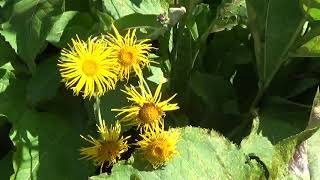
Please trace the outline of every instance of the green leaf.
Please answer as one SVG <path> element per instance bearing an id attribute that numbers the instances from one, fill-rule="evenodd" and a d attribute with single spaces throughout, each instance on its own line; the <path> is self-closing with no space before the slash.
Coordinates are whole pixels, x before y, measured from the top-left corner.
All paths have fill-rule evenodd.
<path id="1" fill-rule="evenodd" d="M 114 23 L 117 28 L 118 29 L 123 30 L 121 29 L 138 28 L 143 28 L 143 33 L 138 32 L 138 36 L 139 34 L 145 38 L 150 38 L 155 39 L 159 36 L 164 34 L 167 30 L 167 27 L 164 27 L 161 23 L 157 21 L 157 15 L 156 15 L 133 13 L 122 17 L 116 20 Z"/>
<path id="2" fill-rule="evenodd" d="M 320 1 L 318 0 L 300 0 L 301 5 L 304 12 L 309 18 L 311 20 L 315 21 L 320 20 Z"/>
<path id="3" fill-rule="evenodd" d="M 272 143 L 276 143 L 285 138 L 287 138 L 304 130 L 307 124 L 310 108 L 303 106 L 299 106 L 299 104 L 294 103 L 285 99 L 278 97 L 267 97 L 265 102 L 261 105 L 261 109 L 259 110 L 260 128 L 264 136 L 268 137 Z M 282 129 L 278 131 L 275 129 Z"/>
<path id="4" fill-rule="evenodd" d="M 234 93 L 231 83 L 227 81 L 222 77 L 218 76 L 213 76 L 209 74 L 207 74 L 196 72 L 191 77 L 190 84 L 191 82 L 191 87 L 197 95 L 201 97 L 208 105 L 213 104 L 221 104 L 227 101 L 228 100 L 233 99 L 235 94 Z M 208 85 L 208 82 L 210 82 L 210 85 Z"/>
<path id="5" fill-rule="evenodd" d="M 52 41 L 52 43 L 56 46 L 60 48 L 66 47 L 68 43 L 70 43 L 72 38 L 76 38 L 76 35 L 81 39 L 85 40 L 86 39 L 90 36 L 94 35 L 98 35 L 101 29 L 96 29 L 99 24 L 99 22 L 95 21 L 93 17 L 88 13 L 84 12 L 79 12 L 74 15 L 72 19 L 70 19 L 68 23 L 64 29 L 62 36 L 60 38 L 59 42 L 56 42 Z"/>
<path id="6" fill-rule="evenodd" d="M 240 24 L 241 25 L 245 24 L 247 17 L 246 5 L 245 0 L 223 0 L 219 6 L 217 11 L 217 16 L 213 23 L 214 23 L 210 30 L 211 33 L 226 30 L 224 29 L 230 30 L 234 27 Z"/>
<path id="7" fill-rule="evenodd" d="M 0 67 L 0 93 L 4 92 L 9 85 L 10 83 L 10 79 L 15 76 L 14 75 L 12 71 L 13 71 L 13 68 L 10 63 L 8 63 L 4 64 L 4 65 Z"/>
<path id="8" fill-rule="evenodd" d="M 246 0 L 246 4 L 248 16 L 249 26 L 252 35 L 254 40 L 254 46 L 256 61 L 258 72 L 259 78 L 263 77 L 263 72 L 264 71 L 260 70 L 263 65 L 264 59 L 264 54 L 265 48 L 264 43 L 265 37 L 264 39 L 265 33 L 265 28 L 267 12 L 268 1 L 260 0 L 259 1 L 255 0 Z"/>
<path id="9" fill-rule="evenodd" d="M 150 71 L 151 69 L 152 76 L 150 76 L 147 78 L 148 80 L 153 82 L 157 84 L 158 84 L 162 81 L 166 79 L 164 76 L 164 75 L 160 67 L 152 66 L 150 66 Z"/>
<path id="10" fill-rule="evenodd" d="M 62 12 L 62 1 L 37 1 L 23 0 L 14 2 L 12 6 L 5 6 L 9 9 L 12 8 L 12 11 L 10 20 L 2 25 L 2 29 L 0 32 L 10 44 L 11 46 L 25 63 L 27 64 L 30 71 L 34 72 L 36 67 L 35 60 L 36 56 L 39 54 L 46 44 L 46 37 L 49 32 L 52 25 L 51 16 L 56 15 Z"/>
<path id="11" fill-rule="evenodd" d="M 191 15 L 190 15 L 186 18 L 187 20 L 186 24 L 191 33 L 194 40 L 196 40 L 199 36 L 205 32 L 209 26 L 209 25 L 212 20 L 212 11 L 210 11 L 210 7 L 208 4 L 200 3 L 202 4 L 197 4 L 192 10 Z"/>
<path id="12" fill-rule="evenodd" d="M 116 165 L 113 168 L 110 176 L 104 174 L 90 178 L 94 180 L 111 179 L 173 179 L 171 178 L 180 179 L 223 179 L 227 177 L 231 179 L 237 179 L 241 180 L 248 179 L 263 178 L 263 174 L 261 169 L 257 167 L 259 165 L 248 162 L 246 156 L 239 150 L 237 146 L 233 144 L 216 132 L 212 131 L 209 134 L 207 130 L 199 128 L 186 127 L 181 129 L 174 129 L 181 132 L 181 138 L 177 145 L 177 150 L 179 151 L 180 155 L 173 158 L 166 166 L 153 170 L 151 168 L 141 157 L 139 153 L 135 153 L 131 159 L 132 162 L 123 162 Z"/>
<path id="13" fill-rule="evenodd" d="M 79 107 L 80 102 L 70 101 L 70 98 L 63 97 L 62 103 L 58 104 L 52 103 L 42 107 L 42 112 L 38 112 L 30 108 L 29 104 L 26 103 L 26 87 L 29 79 L 15 79 L 11 78 L 10 86 L 7 87 L 6 91 L 0 94 L 0 114 L 4 114 L 13 125 L 10 137 L 15 146 L 16 150 L 13 155 L 14 169 L 14 173 L 11 178 L 24 180 L 33 178 L 34 179 L 74 179 L 87 179 L 92 170 L 89 163 L 79 160 L 80 137 L 79 136 L 82 125 L 81 121 L 85 118 L 84 109 Z M 63 111 L 56 111 L 59 107 Z M 46 106 L 49 106 L 46 111 Z"/>
<path id="14" fill-rule="evenodd" d="M 296 147 L 313 135 L 319 128 L 319 127 L 311 129 L 307 130 L 306 130 L 300 133 L 285 139 L 281 141 L 275 145 L 275 154 L 273 158 L 272 165 L 272 170 L 270 173 L 270 178 L 273 179 L 282 179 L 287 176 L 289 175 L 289 171 L 288 167 L 290 162 L 291 161 L 296 150 Z"/>
<path id="15" fill-rule="evenodd" d="M 90 170 L 84 161 L 79 161 L 79 151 L 80 139 L 78 130 L 72 125 L 67 123 L 63 117 L 48 113 L 40 113 L 26 109 L 25 111 L 13 126 L 11 135 L 10 136 L 16 148 L 13 158 L 14 166 L 14 174 L 10 177 L 18 180 L 33 179 L 86 179 L 90 173 Z"/>
<path id="16" fill-rule="evenodd" d="M 9 153 L 0 159 L 0 170 L 1 178 L 5 179 L 9 179 L 10 177 L 13 173 L 12 160 L 13 153 L 11 150 Z"/>
<path id="17" fill-rule="evenodd" d="M 299 57 L 319 57 L 320 55 L 320 45 L 319 47 L 320 40 L 320 36 L 315 36 L 317 37 L 314 37 L 300 47 L 293 53 L 292 52 L 292 56 Z"/>
<path id="18" fill-rule="evenodd" d="M 193 68 L 195 59 L 195 53 L 193 53 L 197 50 L 195 47 L 195 43 L 192 38 L 192 36 L 189 30 L 181 27 L 177 31 L 175 39 L 176 39 L 176 42 L 173 47 L 174 47 L 171 54 L 172 54 L 172 59 L 170 59 L 171 67 L 170 78 L 171 76 L 170 86 L 181 96 L 177 97 L 180 98 L 185 99 L 186 91 L 187 81 L 190 77 L 190 73 Z"/>
<path id="19" fill-rule="evenodd" d="M 298 1 L 285 0 L 277 1 L 279 0 L 261 1 L 247 0 L 248 11 L 250 28 L 253 35 L 255 46 L 255 51 L 257 63 L 257 67 L 261 85 L 261 89 L 267 88 L 274 76 L 278 71 L 283 63 L 287 60 L 288 52 L 299 35 L 300 31 L 301 31 L 306 20 L 300 10 L 300 5 Z M 285 9 L 280 11 L 279 9 Z"/>
<path id="20" fill-rule="evenodd" d="M 106 11 L 115 19 L 119 19 L 119 18 L 133 13 L 148 14 L 154 14 L 158 15 L 162 13 L 166 12 L 169 7 L 168 1 L 164 0 L 146 0 L 140 1 L 124 0 L 120 1 L 116 0 L 103 0 Z"/>
<path id="21" fill-rule="evenodd" d="M 272 161 L 274 153 L 274 147 L 267 137 L 264 137 L 261 133 L 258 133 L 259 123 L 259 119 L 255 118 L 253 122 L 253 124 L 251 132 L 249 136 L 242 140 L 241 145 L 241 149 L 248 155 L 253 155 L 257 157 L 265 164 L 269 171 L 272 169 Z"/>
<path id="22" fill-rule="evenodd" d="M 44 60 L 44 62 L 40 63 L 39 66 L 27 85 L 27 101 L 34 105 L 51 99 L 55 96 L 60 85 L 60 81 L 61 81 L 57 67 L 57 64 L 59 56 L 57 55 L 55 56 L 54 56 Z"/>
<path id="23" fill-rule="evenodd" d="M 294 97 L 301 94 L 307 90 L 309 90 L 311 88 L 315 87 L 319 84 L 319 80 L 315 78 L 304 78 L 306 79 L 297 80 L 295 85 L 291 90 L 290 88 L 290 92 L 289 92 L 286 97 L 289 98 Z"/>
<path id="24" fill-rule="evenodd" d="M 54 23 L 51 29 L 46 38 L 47 41 L 51 43 L 55 44 L 59 42 L 60 42 L 61 37 L 63 34 L 65 28 L 68 24 L 70 20 L 74 18 L 74 16 L 79 12 L 75 11 L 66 11 L 56 17 L 52 18 L 55 19 L 54 22 Z"/>
<path id="25" fill-rule="evenodd" d="M 274 76 L 281 66 L 287 59 L 288 52 L 290 48 L 296 39 L 302 29 L 305 19 L 300 12 L 299 1 L 283 0 L 270 0 L 268 5 L 267 12 L 265 31 L 265 46 L 264 57 L 262 61 L 258 63 L 258 70 L 260 75 L 260 79 L 264 88 L 266 88 Z M 279 9 L 286 9 L 280 11 Z"/>
<path id="26" fill-rule="evenodd" d="M 0 0 L 0 8 L 4 6 L 6 2 L 5 0 Z"/>
<path id="27" fill-rule="evenodd" d="M 11 47 L 9 43 L 5 41 L 4 37 L 0 35 L 0 65 L 1 67 L 4 63 L 5 64 L 10 61 L 14 60 L 16 57 L 16 55 L 14 51 Z"/>
<path id="28" fill-rule="evenodd" d="M 102 117 L 105 119 L 107 124 L 113 124 L 119 119 L 114 116 L 116 116 L 118 112 L 111 111 L 111 109 L 118 109 L 130 105 L 127 100 L 126 98 L 126 94 L 121 91 L 121 89 L 124 89 L 124 84 L 120 84 L 119 82 L 115 90 L 110 91 L 100 98 L 101 100 L 101 105 L 100 103 Z"/>

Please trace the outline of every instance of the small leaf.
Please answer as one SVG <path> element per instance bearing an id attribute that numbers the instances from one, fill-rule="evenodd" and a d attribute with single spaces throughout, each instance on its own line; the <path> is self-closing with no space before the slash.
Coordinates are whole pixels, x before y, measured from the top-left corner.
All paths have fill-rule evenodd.
<path id="1" fill-rule="evenodd" d="M 13 68 L 10 63 L 8 63 L 4 64 L 4 65 L 0 67 L 0 93 L 4 92 L 9 85 L 10 83 L 10 79 L 15 76 L 14 75 L 12 71 L 13 71 Z"/>
<path id="2" fill-rule="evenodd" d="M 0 35 L 0 66 L 2 66 L 2 65 L 7 63 L 8 62 L 14 60 L 16 57 L 16 55 L 14 51 L 11 47 L 9 43 L 5 41 L 5 38 L 4 37 Z"/>
<path id="3" fill-rule="evenodd" d="M 292 52 L 292 56 L 299 57 L 319 57 L 320 55 L 320 49 L 319 45 L 320 41 L 320 36 L 315 36 L 317 37 L 314 37 L 310 40 L 297 49 L 293 54 Z"/>
<path id="4" fill-rule="evenodd" d="M 318 0 L 300 0 L 300 4 L 301 4 L 303 10 L 309 18 L 311 20 L 315 21 L 320 20 L 320 1 Z"/>
<path id="5" fill-rule="evenodd" d="M 163 73 L 160 67 L 152 66 L 150 66 L 150 71 L 151 69 L 152 76 L 150 76 L 147 78 L 148 80 L 153 82 L 157 84 L 159 84 L 161 82 L 165 82 L 163 81 L 167 79 L 165 78 Z"/>
<path id="6" fill-rule="evenodd" d="M 218 10 L 217 17 L 214 21 L 214 24 L 210 31 L 211 33 L 226 30 L 224 29 L 230 30 L 234 27 L 241 24 L 244 25 L 247 19 L 246 3 L 245 0 L 223 0 L 221 4 L 219 5 Z"/>
<path id="7" fill-rule="evenodd" d="M 168 28 L 164 26 L 157 20 L 158 16 L 157 15 L 145 14 L 134 13 L 122 17 L 116 20 L 114 23 L 117 28 L 121 30 L 123 29 L 136 28 L 143 28 L 143 33 L 138 32 L 138 36 L 139 34 L 145 38 L 150 38 L 155 39 L 162 35 L 166 32 Z"/>

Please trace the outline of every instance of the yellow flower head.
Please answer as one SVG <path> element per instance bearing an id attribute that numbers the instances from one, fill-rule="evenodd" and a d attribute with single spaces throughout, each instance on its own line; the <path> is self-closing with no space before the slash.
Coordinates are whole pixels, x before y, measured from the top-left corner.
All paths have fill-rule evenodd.
<path id="1" fill-rule="evenodd" d="M 118 72 L 119 71 L 116 67 L 117 62 L 107 59 L 110 54 L 110 50 L 107 50 L 103 39 L 95 39 L 89 38 L 87 42 L 82 41 L 77 36 L 77 39 L 72 39 L 72 45 L 69 45 L 70 50 L 65 48 L 61 52 L 61 57 L 58 64 L 62 78 L 65 83 L 67 88 L 71 88 L 76 96 L 82 91 L 84 97 L 101 96 L 107 91 L 115 88 L 116 81 Z"/>
<path id="2" fill-rule="evenodd" d="M 161 95 L 162 95 L 161 91 L 162 83 L 159 84 L 153 96 L 150 91 L 148 85 L 143 85 L 143 83 L 139 83 L 141 93 L 138 92 L 135 87 L 131 85 L 130 87 L 125 87 L 124 93 L 126 93 L 129 97 L 126 98 L 134 103 L 130 106 L 119 109 L 112 109 L 112 111 L 118 111 L 117 117 L 123 114 L 127 114 L 119 122 L 128 122 L 128 125 L 137 126 L 141 131 L 146 128 L 148 128 L 154 124 L 163 123 L 163 118 L 166 111 L 170 111 L 179 109 L 178 105 L 168 103 L 177 95 L 175 94 L 168 99 L 161 102 Z"/>
<path id="3" fill-rule="evenodd" d="M 137 29 L 133 29 L 131 33 L 130 29 L 124 37 L 120 35 L 118 31 L 114 25 L 112 25 L 113 30 L 115 34 L 115 37 L 111 34 L 107 34 L 107 43 L 112 52 L 110 58 L 117 61 L 120 71 L 117 77 L 121 80 L 125 79 L 129 80 L 130 73 L 134 71 L 139 78 L 142 78 L 142 70 L 145 66 L 149 66 L 152 61 L 148 60 L 149 52 L 152 48 L 152 45 L 147 43 L 149 40 L 148 38 L 137 43 L 137 39 L 135 35 Z"/>
<path id="4" fill-rule="evenodd" d="M 145 134 L 140 135 L 143 139 L 139 141 L 136 143 L 143 154 L 143 157 L 152 164 L 153 167 L 156 168 L 162 165 L 164 165 L 174 157 L 174 155 L 178 155 L 179 154 L 177 150 L 176 149 L 176 145 L 179 139 L 180 135 L 180 133 L 176 130 L 172 131 L 168 131 L 170 132 L 164 130 L 163 125 L 159 126 L 160 125 L 156 125 L 151 128 L 148 128 L 145 132 Z"/>
<path id="5" fill-rule="evenodd" d="M 90 147 L 85 147 L 80 149 L 80 153 L 83 157 L 81 158 L 85 158 L 89 160 L 93 160 L 95 165 L 101 165 L 101 167 L 107 162 L 108 162 L 108 166 L 115 164 L 120 157 L 122 153 L 126 152 L 128 150 L 127 139 L 131 136 L 123 138 L 122 136 L 120 137 L 121 128 L 120 123 L 116 122 L 115 126 L 110 128 L 110 129 L 107 128 L 104 121 L 98 125 L 97 124 L 98 130 L 98 131 L 101 136 L 98 140 L 89 135 L 88 138 L 85 137 L 81 135 L 81 137 L 93 145 Z"/>

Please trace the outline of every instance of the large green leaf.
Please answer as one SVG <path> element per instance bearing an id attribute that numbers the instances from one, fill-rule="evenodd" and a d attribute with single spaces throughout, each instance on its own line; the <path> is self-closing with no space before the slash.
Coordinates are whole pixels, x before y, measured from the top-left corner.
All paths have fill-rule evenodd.
<path id="1" fill-rule="evenodd" d="M 106 11 L 115 19 L 119 19 L 119 18 L 133 13 L 150 14 L 160 14 L 166 12 L 169 7 L 169 5 L 166 0 L 145 0 L 141 1 L 125 0 L 120 1 L 116 0 L 103 0 Z"/>
<path id="2" fill-rule="evenodd" d="M 88 163 L 79 160 L 80 136 L 82 127 L 81 123 L 86 116 L 83 114 L 84 110 L 79 108 L 77 104 L 70 106 L 67 102 L 72 102 L 69 98 L 64 98 L 63 104 L 56 104 L 47 109 L 51 112 L 38 112 L 30 108 L 25 99 L 26 93 L 26 86 L 29 80 L 20 78 L 18 79 L 10 79 L 11 82 L 6 91 L 0 94 L 0 113 L 5 115 L 13 125 L 10 137 L 14 144 L 16 150 L 13 155 L 14 173 L 11 177 L 13 179 L 73 179 L 86 179 L 92 171 Z M 57 107 L 64 109 L 61 111 L 56 111 Z"/>
<path id="3" fill-rule="evenodd" d="M 287 55 L 290 48 L 296 39 L 300 32 L 305 21 L 304 17 L 300 12 L 298 0 L 293 1 L 291 0 L 270 0 L 268 5 L 267 12 L 265 31 L 265 45 L 264 58 L 262 63 L 259 62 L 258 71 L 262 72 L 260 79 L 264 86 L 268 86 L 268 84 L 272 79 L 281 66 L 287 59 Z"/>
<path id="4" fill-rule="evenodd" d="M 57 64 L 59 56 L 57 55 L 56 55 L 44 60 L 44 62 L 40 63 L 35 73 L 30 80 L 27 86 L 27 99 L 31 104 L 35 105 L 42 102 L 52 99 L 56 94 L 59 86 L 60 84 L 60 78 L 59 73 L 57 68 Z"/>
<path id="5" fill-rule="evenodd" d="M 267 1 L 261 0 L 259 1 L 247 0 L 248 13 L 249 17 L 249 22 L 255 43 L 255 50 L 257 63 L 257 67 L 262 89 L 265 89 L 269 84 L 283 63 L 287 60 L 288 52 L 297 38 L 306 20 L 300 10 L 300 5 L 298 0 L 290 1 L 292 0 L 273 0 Z"/>
<path id="6" fill-rule="evenodd" d="M 223 179 L 227 177 L 230 179 L 237 179 L 241 180 L 250 179 L 264 179 L 264 175 L 262 169 L 259 168 L 258 164 L 248 162 L 246 156 L 239 150 L 237 146 L 233 144 L 216 132 L 212 131 L 209 134 L 207 130 L 199 128 L 186 127 L 181 129 L 174 129 L 181 132 L 181 138 L 177 145 L 177 148 L 180 154 L 179 156 L 173 158 L 166 166 L 153 170 L 151 168 L 141 157 L 139 153 L 135 153 L 129 162 L 123 162 L 116 165 L 113 168 L 110 176 L 104 174 L 90 178 L 94 180 L 111 179 L 193 179 Z"/>
<path id="7" fill-rule="evenodd" d="M 246 0 L 246 4 L 248 16 L 249 26 L 252 36 L 253 36 L 255 53 L 256 59 L 257 68 L 260 69 L 263 65 L 264 54 L 265 48 L 264 43 L 265 21 L 266 23 L 267 5 L 268 5 L 266 0 L 258 0 L 260 1 L 254 0 Z M 263 71 L 259 69 L 258 74 L 260 78 L 263 77 Z"/>
<path id="8" fill-rule="evenodd" d="M 78 149 L 80 144 L 79 132 L 62 117 L 48 113 L 40 113 L 30 110 L 26 110 L 17 121 L 14 125 L 11 134 L 11 138 L 16 148 L 13 161 L 14 163 L 14 169 L 15 173 L 10 177 L 17 180 L 34 179 L 86 179 L 90 172 L 87 165 L 83 161 L 79 161 Z"/>
<path id="9" fill-rule="evenodd" d="M 0 32 L 10 44 L 15 51 L 28 66 L 30 71 L 34 73 L 36 65 L 34 60 L 38 54 L 39 54 L 46 44 L 45 40 L 47 35 L 50 31 L 52 24 L 51 16 L 54 16 L 61 13 L 62 9 L 63 1 L 42 1 L 24 0 L 19 1 L 15 1 L 11 6 L 6 6 L 8 12 L 12 9 L 10 21 L 3 23 Z"/>

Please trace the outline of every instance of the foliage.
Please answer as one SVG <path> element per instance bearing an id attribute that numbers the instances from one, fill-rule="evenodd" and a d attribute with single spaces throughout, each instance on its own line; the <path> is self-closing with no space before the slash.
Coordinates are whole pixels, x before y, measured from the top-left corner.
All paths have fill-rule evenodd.
<path id="1" fill-rule="evenodd" d="M 0 0 L 0 132 L 0 174 L 6 179 L 102 179 L 170 179 L 174 178 L 237 179 L 318 179 L 320 159 L 319 152 L 319 90 L 314 98 L 320 79 L 320 48 L 319 44 L 320 32 L 320 15 L 319 0 L 223 0 L 219 1 L 201 0 L 83 0 L 76 1 L 64 0 Z M 118 119 L 111 110 L 128 105 L 125 95 L 122 91 L 124 85 L 135 84 L 139 78 L 132 78 L 118 83 L 116 89 L 100 97 L 100 107 L 91 99 L 85 99 L 80 96 L 75 96 L 63 85 L 57 64 L 62 48 L 68 48 L 72 38 L 78 37 L 83 40 L 103 34 L 112 33 L 112 23 L 116 26 L 123 36 L 128 29 L 137 28 L 137 39 L 149 38 L 154 48 L 150 56 L 155 63 L 142 71 L 152 92 L 163 79 L 167 81 L 163 86 L 162 96 L 167 98 L 177 93 L 173 103 L 178 103 L 180 109 L 166 114 L 165 121 L 166 129 L 181 131 L 181 136 L 177 146 L 180 156 L 176 156 L 164 166 L 153 170 L 133 145 L 114 167 L 102 167 L 102 171 L 107 173 L 100 174 L 100 169 L 85 160 L 80 160 L 78 149 L 85 144 L 80 138 L 80 134 L 96 134 L 97 109 L 101 109 L 101 115 L 108 125 L 113 124 Z M 129 126 L 123 126 L 123 134 L 132 136 L 128 143 L 135 144 L 139 132 Z M 309 167 L 307 171 L 294 168 L 298 157 L 308 157 L 300 161 Z M 306 148 L 306 153 L 299 150 Z"/>

